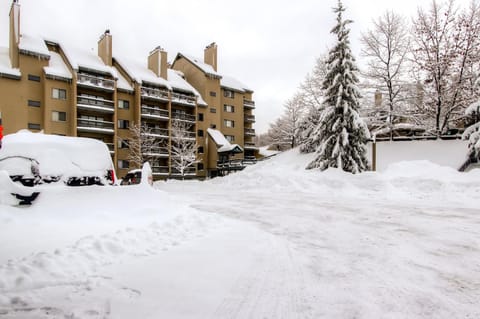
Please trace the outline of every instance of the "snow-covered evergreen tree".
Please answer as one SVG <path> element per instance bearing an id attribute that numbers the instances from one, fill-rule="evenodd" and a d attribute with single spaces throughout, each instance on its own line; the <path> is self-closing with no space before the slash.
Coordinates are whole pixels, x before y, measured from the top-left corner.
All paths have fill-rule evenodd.
<path id="1" fill-rule="evenodd" d="M 480 162 L 480 100 L 476 101 L 478 102 L 473 103 L 466 109 L 465 114 L 470 117 L 474 120 L 474 124 L 468 127 L 463 134 L 462 138 L 469 141 L 468 146 L 468 151 L 466 160 L 463 165 L 458 169 L 463 172 L 470 164 Z M 480 88 L 480 76 L 476 82 L 477 88 Z"/>
<path id="2" fill-rule="evenodd" d="M 318 124 L 313 135 L 320 140 L 316 158 L 308 165 L 307 169 L 319 168 L 324 170 L 330 167 L 336 167 L 352 173 L 357 173 L 367 170 L 369 166 L 366 154 L 366 143 L 369 136 L 368 128 L 358 114 L 360 93 L 357 87 L 358 79 L 357 74 L 358 70 L 351 52 L 349 38 L 350 30 L 346 27 L 352 20 L 344 20 L 342 15 L 345 10 L 340 0 L 334 11 L 337 15 L 337 23 L 331 32 L 337 36 L 337 41 L 334 47 L 330 50 L 327 65 L 328 72 L 323 83 L 323 89 L 325 90 L 324 107 Z"/>

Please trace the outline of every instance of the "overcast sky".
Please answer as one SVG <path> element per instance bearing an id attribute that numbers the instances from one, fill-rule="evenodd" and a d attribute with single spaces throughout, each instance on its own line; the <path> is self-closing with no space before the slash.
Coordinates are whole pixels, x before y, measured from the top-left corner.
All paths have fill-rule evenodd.
<path id="1" fill-rule="evenodd" d="M 270 124 L 282 113 L 283 103 L 294 94 L 299 84 L 314 65 L 315 59 L 334 41 L 330 31 L 334 24 L 335 17 L 332 11 L 338 0 L 252 0 L 232 1 L 210 0 L 173 0 L 169 1 L 147 0 L 58 0 L 19 0 L 21 7 L 21 32 L 41 35 L 68 44 L 96 51 L 98 37 L 108 28 L 113 36 L 113 54 L 146 62 L 148 54 L 152 49 L 159 45 L 168 51 L 170 61 L 179 52 L 203 58 L 203 47 L 214 41 L 218 46 L 218 72 L 232 76 L 243 82 L 255 91 L 254 98 L 256 102 L 256 128 L 258 133 L 264 133 Z M 431 0 L 343 0 L 347 8 L 346 17 L 353 20 L 351 41 L 355 56 L 359 59 L 360 46 L 357 39 L 360 33 L 370 29 L 372 19 L 378 17 L 387 9 L 410 16 L 415 13 L 417 6 L 428 6 Z M 8 47 L 8 14 L 12 0 L 0 0 L 0 46 Z M 466 4 L 470 0 L 457 0 L 457 4 Z"/>

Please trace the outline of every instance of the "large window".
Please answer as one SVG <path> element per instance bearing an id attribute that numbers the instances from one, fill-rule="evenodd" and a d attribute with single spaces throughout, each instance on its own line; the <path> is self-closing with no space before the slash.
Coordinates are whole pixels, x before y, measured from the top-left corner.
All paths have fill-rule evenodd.
<path id="1" fill-rule="evenodd" d="M 118 128 L 121 129 L 128 129 L 129 127 L 129 122 L 130 121 L 126 120 L 119 119 L 118 122 Z"/>
<path id="2" fill-rule="evenodd" d="M 118 108 L 121 109 L 129 109 L 129 101 L 125 100 L 118 100 Z"/>
<path id="3" fill-rule="evenodd" d="M 230 105 L 224 105 L 224 111 L 226 112 L 233 113 L 234 111 L 234 106 Z"/>
<path id="4" fill-rule="evenodd" d="M 233 128 L 234 126 L 234 121 L 232 120 L 224 120 L 224 126 L 227 127 Z"/>
<path id="5" fill-rule="evenodd" d="M 233 98 L 234 98 L 234 91 L 230 90 L 224 90 L 224 97 Z"/>
<path id="6" fill-rule="evenodd" d="M 66 120 L 66 112 L 53 111 L 52 114 L 52 121 L 56 121 L 65 122 Z"/>
<path id="7" fill-rule="evenodd" d="M 60 99 L 65 100 L 66 98 L 66 90 L 64 89 L 53 88 L 52 91 L 52 98 L 56 99 Z"/>

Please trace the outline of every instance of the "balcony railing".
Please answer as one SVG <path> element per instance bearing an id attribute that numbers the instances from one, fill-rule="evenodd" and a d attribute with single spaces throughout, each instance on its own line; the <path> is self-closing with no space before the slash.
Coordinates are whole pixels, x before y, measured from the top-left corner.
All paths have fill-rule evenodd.
<path id="1" fill-rule="evenodd" d="M 253 115 L 245 115 L 244 117 L 244 121 L 247 122 L 255 122 L 255 116 Z"/>
<path id="2" fill-rule="evenodd" d="M 152 165 L 152 173 L 158 175 L 168 175 L 169 173 L 169 167 L 167 166 L 162 166 Z"/>
<path id="3" fill-rule="evenodd" d="M 188 131 L 180 131 L 178 135 L 179 136 L 172 134 L 172 140 L 174 141 L 177 139 L 181 139 L 179 140 L 186 139 L 195 139 L 196 137 L 196 132 Z"/>
<path id="4" fill-rule="evenodd" d="M 80 73 L 78 74 L 77 83 L 79 84 L 97 87 L 113 90 L 115 86 L 115 81 L 111 79 L 108 79 L 92 75 Z"/>
<path id="5" fill-rule="evenodd" d="M 178 113 L 172 112 L 172 118 L 176 120 L 180 120 L 184 121 L 195 122 L 196 120 L 195 116 L 190 114 L 180 113 Z"/>
<path id="6" fill-rule="evenodd" d="M 142 152 L 144 154 L 152 155 L 157 156 L 167 156 L 169 155 L 169 151 L 167 147 L 152 147 L 148 149 L 143 149 Z"/>
<path id="7" fill-rule="evenodd" d="M 147 134 L 164 137 L 168 137 L 169 133 L 168 129 L 160 128 L 148 128 L 148 133 L 145 134 Z"/>
<path id="8" fill-rule="evenodd" d="M 97 120 L 83 119 L 79 118 L 81 119 L 77 119 L 77 129 L 97 130 L 98 131 L 109 133 L 113 133 L 114 131 L 114 123 L 112 122 L 105 121 L 101 120 Z"/>
<path id="9" fill-rule="evenodd" d="M 77 96 L 77 106 L 80 107 L 95 110 L 101 111 L 114 112 L 114 101 L 99 98 L 95 98 L 79 95 L 81 96 Z"/>
<path id="10" fill-rule="evenodd" d="M 254 129 L 246 128 L 244 130 L 246 136 L 255 136 L 255 131 Z"/>
<path id="11" fill-rule="evenodd" d="M 169 114 L 168 110 L 162 109 L 157 107 L 145 106 L 147 105 L 142 105 L 141 108 L 141 115 L 145 117 L 149 117 L 162 118 L 168 119 L 169 118 Z"/>
<path id="12" fill-rule="evenodd" d="M 243 103 L 245 108 L 247 108 L 254 109 L 255 107 L 255 102 L 250 100 L 246 100 L 244 99 Z"/>
<path id="13" fill-rule="evenodd" d="M 255 144 L 256 143 L 250 142 L 245 142 L 244 144 L 244 148 L 253 149 L 257 149 L 257 148 Z"/>
<path id="14" fill-rule="evenodd" d="M 184 175 L 196 175 L 196 169 L 193 167 L 188 167 L 184 169 Z M 172 167 L 172 175 L 180 175 L 181 177 L 181 171 L 176 168 Z"/>
<path id="15" fill-rule="evenodd" d="M 194 105 L 196 104 L 196 98 L 197 97 L 188 95 L 177 93 L 172 93 L 172 102 L 181 103 L 183 104 Z"/>
<path id="16" fill-rule="evenodd" d="M 167 90 L 162 89 L 145 87 L 141 87 L 141 95 L 145 97 L 149 97 L 159 99 L 168 101 L 169 99 L 169 94 Z"/>

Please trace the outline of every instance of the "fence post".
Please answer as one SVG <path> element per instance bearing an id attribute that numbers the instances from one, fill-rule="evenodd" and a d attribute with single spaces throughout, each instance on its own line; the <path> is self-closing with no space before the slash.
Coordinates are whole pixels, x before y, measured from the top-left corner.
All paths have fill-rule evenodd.
<path id="1" fill-rule="evenodd" d="M 376 137 L 374 134 L 372 142 L 372 171 L 376 171 Z"/>

